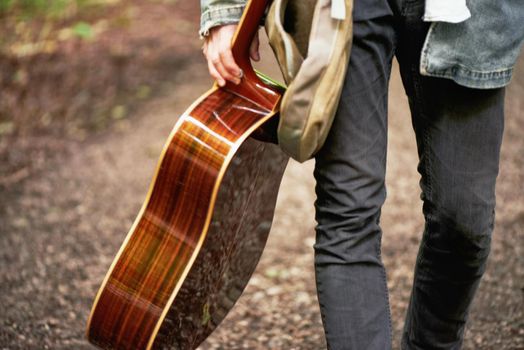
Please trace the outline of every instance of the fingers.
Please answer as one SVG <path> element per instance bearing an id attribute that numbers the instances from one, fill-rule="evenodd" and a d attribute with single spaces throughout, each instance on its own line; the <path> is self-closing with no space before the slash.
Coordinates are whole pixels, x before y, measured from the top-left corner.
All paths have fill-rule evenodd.
<path id="1" fill-rule="evenodd" d="M 236 64 L 233 59 L 231 51 L 228 49 L 217 53 L 216 52 L 214 57 L 212 58 L 212 62 L 215 67 L 222 77 L 227 80 L 231 81 L 236 84 L 240 84 L 240 68 Z"/>
<path id="2" fill-rule="evenodd" d="M 231 49 L 227 49 L 219 53 L 219 58 L 220 56 L 222 66 L 226 69 L 228 73 L 236 78 L 240 77 L 241 71 L 241 70 L 236 63 L 233 57 Z"/>
<path id="3" fill-rule="evenodd" d="M 203 47 L 203 52 L 208 62 L 208 69 L 211 76 L 216 79 L 217 83 L 221 86 L 224 86 L 227 80 L 239 85 L 242 72 L 236 63 L 232 54 L 231 47 L 231 40 L 234 34 L 237 25 L 226 25 L 212 30 Z"/>
<path id="4" fill-rule="evenodd" d="M 219 85 L 220 86 L 224 86 L 226 82 L 218 72 L 214 66 L 211 60 L 208 60 L 208 69 L 211 76 L 216 80 Z"/>
<path id="5" fill-rule="evenodd" d="M 259 41 L 258 32 L 257 32 L 250 46 L 250 56 L 254 61 L 258 61 L 260 60 L 259 49 Z"/>
<path id="6" fill-rule="evenodd" d="M 207 57 L 208 64 L 208 68 L 210 75 L 216 79 L 220 86 L 225 86 L 225 80 L 231 81 L 236 84 L 240 84 L 240 77 L 235 75 L 228 70 L 223 62 L 223 56 L 219 53 L 212 52 L 208 52 L 208 59 Z M 239 67 L 237 71 L 240 71 Z"/>

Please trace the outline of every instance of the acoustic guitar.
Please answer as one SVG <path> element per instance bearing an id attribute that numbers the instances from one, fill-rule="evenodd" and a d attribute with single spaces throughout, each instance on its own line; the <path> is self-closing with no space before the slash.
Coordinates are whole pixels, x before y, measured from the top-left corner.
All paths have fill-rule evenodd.
<path id="1" fill-rule="evenodd" d="M 163 150 L 145 202 L 114 260 L 96 296 L 88 322 L 87 335 L 89 341 L 102 349 L 194 349 L 217 327 L 240 296 L 253 272 L 263 251 L 271 225 L 279 186 L 289 158 L 277 145 L 278 107 L 284 88 L 252 68 L 249 56 L 249 48 L 267 4 L 267 0 L 250 0 L 247 5 L 232 44 L 233 56 L 245 74 L 239 86 L 228 82 L 222 89 L 216 84 L 192 104 L 176 122 Z"/>

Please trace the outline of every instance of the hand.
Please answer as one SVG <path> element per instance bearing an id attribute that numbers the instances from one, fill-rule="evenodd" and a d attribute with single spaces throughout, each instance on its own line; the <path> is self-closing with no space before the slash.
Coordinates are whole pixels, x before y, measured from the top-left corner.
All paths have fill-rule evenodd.
<path id="1" fill-rule="evenodd" d="M 242 71 L 235 61 L 231 49 L 231 42 L 238 24 L 230 24 L 211 28 L 209 35 L 206 38 L 203 47 L 203 53 L 207 60 L 209 73 L 217 82 L 220 86 L 224 86 L 227 80 L 237 84 L 241 83 Z M 252 42 L 250 48 L 250 58 L 256 61 L 260 61 L 258 32 Z"/>

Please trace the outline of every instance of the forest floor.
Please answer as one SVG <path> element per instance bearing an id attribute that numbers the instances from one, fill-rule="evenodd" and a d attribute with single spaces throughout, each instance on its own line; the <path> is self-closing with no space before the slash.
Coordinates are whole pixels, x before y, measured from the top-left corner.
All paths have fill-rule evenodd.
<path id="1" fill-rule="evenodd" d="M 144 200 L 155 165 L 167 136 L 178 117 L 192 101 L 212 85 L 199 47 L 195 24 L 186 31 L 190 47 L 177 62 L 176 72 L 170 75 L 170 83 L 162 88 L 162 93 L 133 106 L 124 118 L 117 118 L 101 131 L 89 133 L 81 140 L 62 140 L 58 156 L 48 158 L 24 177 L 10 177 L 0 184 L 0 349 L 93 349 L 84 338 L 86 322 L 94 296 L 115 254 Z M 326 348 L 315 290 L 313 259 L 314 227 L 314 160 L 299 164 L 291 159 L 280 188 L 275 216 L 268 243 L 255 273 L 242 296 L 224 321 L 202 346 L 202 349 L 317 349 Z M 472 308 L 465 336 L 464 349 L 524 349 L 524 137 L 524 61 L 521 60 L 513 81 L 507 92 L 506 126 L 497 191 L 497 215 L 489 263 Z M 412 281 L 414 263 L 423 227 L 418 181 L 416 148 L 405 95 L 395 66 L 390 86 L 388 170 L 387 179 L 388 197 L 382 213 L 383 241 L 382 256 L 386 267 L 394 331 L 394 346 L 397 350 Z M 269 51 L 264 48 L 262 70 L 273 76 L 279 76 Z"/>

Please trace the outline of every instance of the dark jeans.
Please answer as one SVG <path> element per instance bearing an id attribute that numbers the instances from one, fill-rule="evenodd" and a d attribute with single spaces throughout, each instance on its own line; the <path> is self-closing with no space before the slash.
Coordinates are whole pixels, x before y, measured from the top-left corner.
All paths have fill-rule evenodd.
<path id="1" fill-rule="evenodd" d="M 401 345 L 402 349 L 460 349 L 469 308 L 486 265 L 494 222 L 495 190 L 504 120 L 503 112 L 504 89 L 479 90 L 462 87 L 447 79 L 424 77 L 419 74 L 419 55 L 429 25 L 421 21 L 424 0 L 398 2 L 383 0 L 355 0 L 353 49 L 339 107 L 325 144 L 315 158 L 316 221 L 315 265 L 318 296 L 327 342 L 330 349 L 391 349 L 391 323 L 385 270 L 381 258 L 381 244 L 380 211 L 386 196 L 385 181 L 387 135 L 387 91 L 393 54 L 398 58 L 405 91 L 408 96 L 418 149 L 421 195 L 426 223 L 416 263 L 414 282 Z"/>

